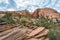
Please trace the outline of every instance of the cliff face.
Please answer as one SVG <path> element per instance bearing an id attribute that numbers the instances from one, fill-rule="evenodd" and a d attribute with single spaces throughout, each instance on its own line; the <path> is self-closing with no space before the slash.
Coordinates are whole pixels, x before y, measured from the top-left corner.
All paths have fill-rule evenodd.
<path id="1" fill-rule="evenodd" d="M 39 17 L 39 15 L 40 9 L 36 9 L 32 14 L 33 17 Z"/>
<path id="2" fill-rule="evenodd" d="M 21 16 L 20 15 L 31 17 L 40 17 L 41 15 L 45 17 L 45 18 L 48 17 L 50 19 L 58 18 L 56 19 L 60 18 L 60 14 L 55 10 L 50 8 L 43 8 L 41 9 L 37 9 L 31 14 L 28 10 L 16 11 L 12 11 L 0 12 L 0 14 L 3 14 L 7 12 L 8 13 L 13 13 L 14 16 L 19 16 L 17 15 Z"/>
<path id="3" fill-rule="evenodd" d="M 39 9 L 35 10 L 33 14 L 31 14 L 35 17 L 37 17 L 41 15 L 45 17 L 45 18 L 48 17 L 50 19 L 59 18 L 60 16 L 60 15 L 56 10 L 49 8 L 42 8 L 44 9 Z"/>

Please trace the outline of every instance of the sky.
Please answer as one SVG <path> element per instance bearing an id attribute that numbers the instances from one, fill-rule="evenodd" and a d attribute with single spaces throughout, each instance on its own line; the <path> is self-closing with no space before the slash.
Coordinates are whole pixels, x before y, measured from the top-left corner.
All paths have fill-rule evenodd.
<path id="1" fill-rule="evenodd" d="M 19 11 L 27 9 L 28 10 L 31 12 L 33 12 L 35 9 L 40 8 L 48 8 L 46 7 L 51 8 L 52 8 L 58 11 L 59 13 L 60 11 L 60 0 L 0 0 L 0 11 L 16 11 L 21 10 Z"/>

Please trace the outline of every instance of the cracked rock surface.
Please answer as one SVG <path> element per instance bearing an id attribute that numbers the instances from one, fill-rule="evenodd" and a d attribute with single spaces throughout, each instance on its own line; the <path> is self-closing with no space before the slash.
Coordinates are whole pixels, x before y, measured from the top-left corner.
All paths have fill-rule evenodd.
<path id="1" fill-rule="evenodd" d="M 34 29 L 30 29 L 26 27 L 25 29 L 25 27 L 23 28 L 16 27 L 2 32 L 0 32 L 0 40 L 49 40 L 49 38 L 45 38 L 45 37 L 48 33 L 49 30 L 43 27 L 37 27 L 37 28 L 33 30 Z"/>

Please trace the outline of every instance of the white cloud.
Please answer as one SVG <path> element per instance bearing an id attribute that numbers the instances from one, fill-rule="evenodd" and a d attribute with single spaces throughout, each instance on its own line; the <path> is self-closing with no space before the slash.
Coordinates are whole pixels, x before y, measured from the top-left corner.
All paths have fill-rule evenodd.
<path id="1" fill-rule="evenodd" d="M 32 12 L 36 9 L 39 7 L 37 7 L 32 6 L 27 9 L 31 12 Z"/>
<path id="2" fill-rule="evenodd" d="M 8 4 L 9 4 L 8 0 L 0 0 L 0 4 L 2 2 Z"/>
<path id="3" fill-rule="evenodd" d="M 54 8 L 59 10 L 60 6 L 60 0 L 56 1 L 58 0 L 13 0 L 16 4 L 16 5 L 13 9 L 12 6 L 13 6 L 12 4 L 10 9 L 9 6 L 10 3 L 9 0 L 0 0 L 0 3 L 2 3 L 2 2 L 8 5 L 2 7 L 0 7 L 0 10 L 5 10 L 10 11 L 21 10 L 28 9 L 29 11 L 33 11 L 38 8 L 42 8 L 47 7 Z M 10 0 L 10 1 L 11 1 L 12 0 Z M 38 5 L 38 6 L 37 7 L 37 5 Z M 7 7 L 8 6 L 8 9 Z"/>
<path id="4" fill-rule="evenodd" d="M 32 6 L 34 5 L 38 5 L 41 6 L 39 5 L 43 6 L 46 5 L 51 1 L 47 0 L 14 0 L 16 3 L 18 8 L 19 7 L 23 7 L 28 5 Z"/>
<path id="5" fill-rule="evenodd" d="M 53 0 L 13 0 L 16 2 L 17 6 L 17 8 L 22 7 L 25 9 L 25 8 L 29 10 L 30 11 L 32 11 L 36 9 L 37 8 L 39 8 L 34 6 L 35 5 L 37 5 L 41 8 L 46 7 L 50 7 L 51 9 L 53 5 L 55 5 L 56 0 L 51 1 Z M 28 4 L 30 7 L 27 7 Z M 54 1 L 54 2 L 53 3 L 53 1 Z"/>
<path id="6" fill-rule="evenodd" d="M 0 11 L 6 11 L 6 8 L 4 7 L 0 7 Z"/>
<path id="7" fill-rule="evenodd" d="M 16 9 L 10 8 L 11 9 L 7 9 L 7 11 L 16 11 Z"/>
<path id="8" fill-rule="evenodd" d="M 39 0 L 35 1 L 37 0 L 15 0 L 15 1 L 17 5 L 17 7 L 23 7 L 29 5 L 37 5 L 38 2 L 39 4 Z"/>
<path id="9" fill-rule="evenodd" d="M 56 7 L 60 8 L 60 2 L 59 0 L 56 4 Z"/>

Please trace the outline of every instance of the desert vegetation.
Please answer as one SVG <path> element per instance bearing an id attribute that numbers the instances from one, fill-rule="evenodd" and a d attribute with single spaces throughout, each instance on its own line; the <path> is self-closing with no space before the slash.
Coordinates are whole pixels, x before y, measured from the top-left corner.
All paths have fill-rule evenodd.
<path id="1" fill-rule="evenodd" d="M 24 15 L 17 15 L 17 16 L 14 16 L 12 15 L 13 13 L 9 13 L 7 12 L 5 13 L 5 15 L 2 17 L 0 18 L 0 25 L 4 25 L 5 27 L 4 28 L 5 30 L 10 29 L 16 27 L 15 25 L 18 25 L 19 24 L 19 25 L 22 25 L 23 27 L 27 27 L 33 29 L 34 27 L 45 27 L 46 29 L 49 29 L 49 31 L 48 34 L 45 36 L 48 37 L 50 40 L 60 40 L 59 36 L 60 37 L 60 31 L 59 30 L 60 30 L 60 27 L 56 25 L 57 22 L 56 23 L 52 21 L 54 21 L 49 19 L 47 16 L 46 18 L 44 16 L 41 15 L 40 17 L 37 17 L 37 18 L 33 16 L 31 18 L 30 16 L 26 16 L 26 15 L 24 16 Z M 0 31 L 4 31 L 4 30 L 0 29 Z M 13 26 L 13 24 L 16 24 Z M 57 20 L 56 20 L 57 21 Z M 4 23 L 5 22 L 5 23 Z"/>

